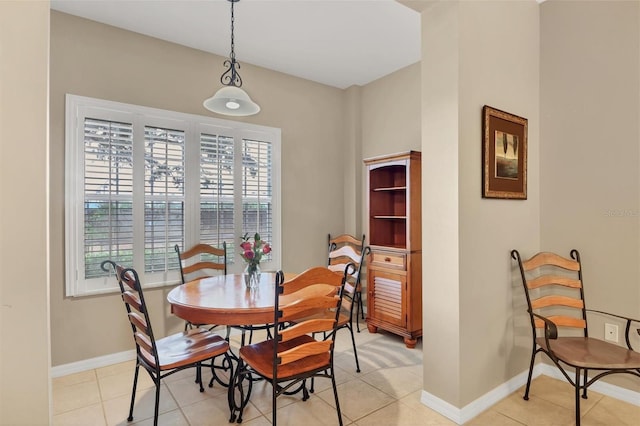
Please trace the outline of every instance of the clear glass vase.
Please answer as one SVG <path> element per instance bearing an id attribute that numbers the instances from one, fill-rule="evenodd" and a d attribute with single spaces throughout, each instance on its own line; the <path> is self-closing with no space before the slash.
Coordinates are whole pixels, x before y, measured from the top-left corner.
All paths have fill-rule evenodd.
<path id="1" fill-rule="evenodd" d="M 244 276 L 245 284 L 247 289 L 252 289 L 257 288 L 260 280 L 260 276 L 261 272 L 260 269 L 259 264 L 255 263 L 248 263 L 245 268 L 244 272 Z"/>

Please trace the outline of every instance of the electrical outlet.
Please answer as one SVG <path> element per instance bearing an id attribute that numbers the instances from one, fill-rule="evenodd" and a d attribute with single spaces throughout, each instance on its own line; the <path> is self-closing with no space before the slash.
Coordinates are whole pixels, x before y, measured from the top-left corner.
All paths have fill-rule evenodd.
<path id="1" fill-rule="evenodd" d="M 618 343 L 618 327 L 617 325 L 605 323 L 605 340 L 614 342 Z"/>

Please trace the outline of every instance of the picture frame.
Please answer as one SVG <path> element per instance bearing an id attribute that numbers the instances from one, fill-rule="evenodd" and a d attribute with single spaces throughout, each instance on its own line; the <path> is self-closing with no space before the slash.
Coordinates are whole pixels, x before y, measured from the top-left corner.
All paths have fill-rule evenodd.
<path id="1" fill-rule="evenodd" d="M 527 199 L 527 147 L 528 119 L 485 105 L 483 109 L 483 158 L 482 163 L 483 175 L 482 198 L 519 199 Z"/>

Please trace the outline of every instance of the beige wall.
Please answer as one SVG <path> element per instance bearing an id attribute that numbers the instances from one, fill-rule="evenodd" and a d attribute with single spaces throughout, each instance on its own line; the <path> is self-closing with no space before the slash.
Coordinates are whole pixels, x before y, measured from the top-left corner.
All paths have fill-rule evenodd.
<path id="1" fill-rule="evenodd" d="M 4 1 L 0 3 L 0 109 L 0 198 L 2 205 L 0 212 L 0 315 L 0 425 L 47 425 L 50 420 L 50 371 L 48 249 L 48 63 L 49 41 L 49 1 L 34 2 Z"/>
<path id="2" fill-rule="evenodd" d="M 223 58 L 58 12 L 51 12 L 51 195 L 52 250 L 51 286 L 52 362 L 54 366 L 131 349 L 131 338 L 121 302 L 115 295 L 72 299 L 64 297 L 64 95 L 68 93 L 208 116 L 201 103 L 219 87 Z M 260 114 L 240 120 L 282 129 L 282 175 L 283 269 L 296 272 L 325 262 L 327 232 L 338 233 L 344 230 L 343 117 L 344 91 L 246 64 L 241 58 L 244 87 L 262 108 Z M 148 292 L 156 335 L 178 330 L 181 322 L 167 313 L 165 289 Z"/>
<path id="3" fill-rule="evenodd" d="M 362 87 L 361 92 L 361 114 L 362 158 L 366 158 L 412 150 L 420 150 L 421 137 L 420 116 L 421 107 L 420 102 L 420 62 L 406 67 Z"/>
<path id="4" fill-rule="evenodd" d="M 514 344 L 510 249 L 534 250 L 539 247 L 539 84 L 539 32 L 538 5 L 534 2 L 437 2 L 423 12 L 422 118 L 423 184 L 423 271 L 424 385 L 427 392 L 459 408 L 463 407 L 524 370 L 527 365 L 527 353 Z M 528 118 L 528 200 L 482 199 L 481 194 L 482 108 L 485 104 Z"/>
<path id="5" fill-rule="evenodd" d="M 579 250 L 584 264 L 585 298 L 589 307 L 639 318 L 640 314 L 640 237 L 640 6 L 638 1 L 576 2 L 549 1 L 541 6 L 541 216 L 541 248 L 568 254 L 573 247 Z M 604 328 L 602 319 L 594 316 L 590 325 L 593 337 L 603 337 Z M 640 383 L 636 377 L 619 377 L 615 383 L 639 391 Z M 640 348 L 640 340 L 636 334 L 634 341 Z"/>
<path id="6" fill-rule="evenodd" d="M 298 270 L 325 258 L 323 243 L 304 251 L 296 249 L 305 241 L 325 241 L 326 233 L 361 227 L 347 216 L 363 207 L 348 202 L 351 182 L 359 188 L 358 175 L 342 172 L 344 150 L 349 148 L 348 163 L 361 168 L 361 158 L 408 149 L 423 150 L 424 331 L 425 390 L 460 408 L 526 369 L 530 330 L 517 324 L 521 302 L 508 253 L 514 247 L 527 254 L 542 249 L 565 250 L 575 246 L 581 249 L 593 288 L 587 294 L 589 305 L 639 316 L 638 255 L 640 78 L 639 19 L 638 2 L 559 2 L 551 0 L 539 6 L 532 2 L 438 2 L 423 13 L 423 61 L 364 87 L 342 91 L 244 64 L 242 70 L 247 90 L 264 110 L 245 121 L 283 128 L 283 170 L 284 269 Z M 64 96 L 65 92 L 203 115 L 201 101 L 217 90 L 222 58 L 52 11 L 51 26 L 51 272 L 52 366 L 131 349 L 130 338 L 119 299 L 109 296 L 72 300 L 64 298 L 64 145 L 63 132 Z M 484 103 L 529 118 L 529 199 L 525 201 L 489 200 L 480 199 L 481 109 Z M 27 19 L 15 10 L 5 15 L 8 3 L 3 1 L 1 17 L 31 30 L 37 39 L 43 36 L 42 10 L 34 6 Z M 181 327 L 166 311 L 164 290 L 151 291 L 155 325 L 160 323 L 163 332 Z M 0 259 L 15 264 L 4 252 L 15 247 L 3 210 Z M 2 340 L 13 329 L 5 326 L 7 285 L 2 279 Z M 36 383 L 46 375 L 37 368 L 49 345 L 34 350 Z M 32 46 L 34 58 L 16 53 L 16 62 L 27 59 L 42 61 L 46 54 L 41 46 Z M 47 127 L 32 126 L 28 154 L 33 157 L 33 143 Z M 13 122 L 17 116 L 1 102 L 0 120 Z M 6 140 L 18 137 L 2 127 L 2 159 L 6 158 Z M 2 365 L 21 355 L 1 348 Z M 6 381 L 3 367 L 2 399 L 15 387 Z M 4 33 L 16 27 L 1 25 L 2 40 L 19 38 Z M 11 80 L 3 67 L 0 90 Z M 44 283 L 28 296 L 47 294 Z M 339 214 L 327 216 L 327 206 L 338 206 Z M 2 160 L 5 175 L 15 164 Z M 603 138 L 611 149 L 597 151 Z M 33 318 L 38 330 L 47 320 Z M 35 157 L 33 173 L 42 173 Z M 31 210 L 40 217 L 47 207 Z M 92 56 L 92 49 L 99 49 L 104 56 Z M 28 228 L 43 240 L 39 228 Z M 20 42 L 21 53 L 31 50 Z M 609 295 L 624 294 L 618 301 Z M 39 416 L 37 407 L 28 414 Z M 39 310 L 46 316 L 46 303 Z M 10 78 L 32 78 L 27 74 Z M 26 88 L 39 92 L 31 83 Z"/>
<path id="7" fill-rule="evenodd" d="M 384 77 L 374 81 L 360 88 L 360 118 L 359 125 L 361 137 L 361 149 L 360 156 L 356 165 L 361 177 L 360 181 L 355 183 L 359 190 L 357 199 L 363 207 L 360 212 L 362 228 L 362 232 L 369 236 L 367 209 L 365 205 L 366 201 L 366 169 L 363 163 L 362 159 L 412 150 L 421 151 L 421 138 L 420 115 L 421 108 L 420 91 L 420 62 L 401 69 Z"/>

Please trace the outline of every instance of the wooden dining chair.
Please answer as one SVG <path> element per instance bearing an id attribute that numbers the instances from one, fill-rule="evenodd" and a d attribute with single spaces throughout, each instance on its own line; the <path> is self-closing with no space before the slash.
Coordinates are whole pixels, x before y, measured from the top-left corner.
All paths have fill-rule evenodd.
<path id="1" fill-rule="evenodd" d="M 132 329 L 136 350 L 136 362 L 128 421 L 132 421 L 139 370 L 141 365 L 147 372 L 155 384 L 154 426 L 157 426 L 161 380 L 170 375 L 187 368 L 196 368 L 196 380 L 199 384 L 201 392 L 205 391 L 201 379 L 201 368 L 206 360 L 210 360 L 212 365 L 215 358 L 221 356 L 225 358 L 228 365 L 231 366 L 228 342 L 221 337 L 203 328 L 194 328 L 159 339 L 155 339 L 141 284 L 137 272 L 131 268 L 125 268 L 108 259 L 101 264 L 102 269 L 108 272 L 113 271 L 117 279 L 121 294 Z M 230 378 L 234 375 L 231 369 Z"/>
<path id="2" fill-rule="evenodd" d="M 342 294 L 342 301 L 339 313 L 337 330 L 348 329 L 350 333 L 356 366 L 356 372 L 361 372 L 359 363 L 355 338 L 353 330 L 353 320 L 354 310 L 357 304 L 357 294 L 355 284 L 348 279 L 356 273 L 357 265 L 353 263 L 347 263 L 345 266 L 340 268 L 341 272 L 333 271 L 326 267 L 313 267 L 286 281 L 283 284 L 285 294 L 291 293 L 314 283 L 321 282 L 334 285 L 338 287 L 342 285 L 343 277 L 347 277 Z M 313 314 L 312 318 L 330 318 L 336 313 L 330 310 L 325 310 Z M 310 389 L 313 391 L 313 384 Z"/>
<path id="3" fill-rule="evenodd" d="M 533 344 L 527 383 L 523 399 L 528 400 L 535 358 L 538 353 L 545 353 L 574 388 L 575 398 L 575 425 L 580 426 L 580 394 L 582 390 L 582 398 L 587 399 L 587 388 L 600 379 L 611 374 L 624 373 L 640 377 L 640 353 L 632 348 L 630 341 L 631 324 L 640 325 L 640 320 L 586 308 L 583 285 L 583 272 L 579 252 L 575 249 L 570 252 L 570 259 L 553 253 L 546 252 L 538 253 L 524 261 L 517 250 L 511 250 L 511 256 L 518 264 L 525 293 L 532 330 Z M 625 347 L 589 336 L 588 314 L 604 316 L 625 323 Z M 595 375 L 589 380 L 588 373 L 595 370 Z M 572 378 L 568 367 L 574 369 Z"/>
<path id="4" fill-rule="evenodd" d="M 343 275 L 340 287 L 319 281 L 293 291 L 285 292 L 286 287 L 282 272 L 276 275 L 274 310 L 274 338 L 258 343 L 247 345 L 240 348 L 239 353 L 240 358 L 229 395 L 229 400 L 232 411 L 230 422 L 242 422 L 243 411 L 249 400 L 253 381 L 250 376 L 257 375 L 272 383 L 272 425 L 277 426 L 277 398 L 302 382 L 305 395 L 302 400 L 309 398 L 303 381 L 317 377 L 322 377 L 331 379 L 339 425 L 343 425 L 337 390 L 333 363 L 335 334 L 337 329 L 339 311 L 342 300 L 341 294 L 347 278 Z M 333 318 L 314 319 L 309 316 L 320 310 L 330 310 L 334 312 Z M 317 339 L 312 336 L 328 332 L 328 339 Z M 284 328 L 279 325 L 292 323 L 296 325 Z"/>
<path id="5" fill-rule="evenodd" d="M 333 237 L 328 233 L 328 259 L 327 264 L 329 268 L 334 271 L 344 272 L 347 264 L 352 263 L 356 266 L 355 271 L 349 276 L 349 280 L 355 288 L 354 299 L 355 317 L 357 332 L 360 332 L 360 324 L 359 319 L 365 320 L 362 297 L 362 284 L 361 280 L 365 265 L 366 256 L 370 253 L 370 248 L 365 245 L 365 235 L 363 234 L 361 239 L 358 239 L 352 235 L 348 234 L 343 234 Z M 349 328 L 353 329 L 353 323 L 354 315 L 350 315 L 350 323 Z"/>

